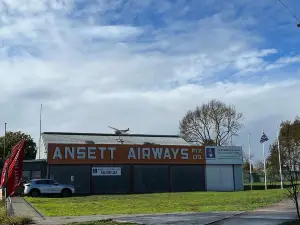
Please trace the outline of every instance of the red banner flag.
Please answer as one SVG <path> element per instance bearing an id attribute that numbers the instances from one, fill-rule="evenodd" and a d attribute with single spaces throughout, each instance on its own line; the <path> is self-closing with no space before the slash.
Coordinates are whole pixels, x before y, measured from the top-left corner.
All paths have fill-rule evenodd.
<path id="1" fill-rule="evenodd" d="M 3 187 L 4 187 L 6 182 L 5 183 L 6 179 L 5 181 L 6 176 L 6 172 L 8 172 L 8 167 L 18 151 L 20 149 L 21 145 L 23 145 L 22 141 L 19 142 L 19 143 L 14 146 L 10 155 L 8 159 L 6 160 L 4 165 L 2 169 L 1 179 L 1 183 L 0 186 Z"/>
<path id="2" fill-rule="evenodd" d="M 15 150 L 15 154 L 12 154 L 12 155 L 9 161 L 8 170 L 8 176 L 7 181 L 6 192 L 7 196 L 9 196 L 13 195 L 20 184 L 22 177 L 23 166 L 24 154 L 25 140 L 21 140 L 15 147 L 16 148 L 12 151 L 14 152 Z"/>

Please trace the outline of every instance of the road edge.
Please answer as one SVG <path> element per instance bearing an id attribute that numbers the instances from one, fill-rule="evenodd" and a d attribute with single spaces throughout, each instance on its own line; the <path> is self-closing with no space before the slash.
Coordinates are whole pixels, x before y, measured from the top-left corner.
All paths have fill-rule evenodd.
<path id="1" fill-rule="evenodd" d="M 46 217 L 37 209 L 28 201 L 23 197 L 24 201 L 39 215 L 43 220 L 46 220 Z"/>

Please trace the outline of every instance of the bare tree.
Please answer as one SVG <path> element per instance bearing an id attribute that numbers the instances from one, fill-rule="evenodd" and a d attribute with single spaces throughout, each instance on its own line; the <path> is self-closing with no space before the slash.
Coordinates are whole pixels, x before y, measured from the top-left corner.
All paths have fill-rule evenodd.
<path id="1" fill-rule="evenodd" d="M 261 173 L 263 173 L 264 169 L 264 165 L 262 160 L 257 160 L 254 167 L 254 172 Z"/>
<path id="2" fill-rule="evenodd" d="M 237 112 L 235 106 L 231 105 L 227 105 L 221 101 L 214 100 L 196 107 L 194 110 L 189 110 L 180 122 L 180 131 L 181 135 L 186 141 L 191 142 L 195 142 L 199 144 L 204 144 L 208 142 L 208 140 L 218 146 L 228 145 L 232 137 L 237 135 L 238 132 L 243 125 L 241 122 L 243 118 L 243 114 Z"/>

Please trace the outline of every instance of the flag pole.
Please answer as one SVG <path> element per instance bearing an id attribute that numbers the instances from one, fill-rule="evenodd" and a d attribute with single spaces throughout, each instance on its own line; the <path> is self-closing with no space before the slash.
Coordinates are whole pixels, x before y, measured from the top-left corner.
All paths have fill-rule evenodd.
<path id="1" fill-rule="evenodd" d="M 278 130 L 277 128 L 277 139 L 278 151 L 279 167 L 280 179 L 281 185 L 281 189 L 283 189 L 283 179 L 282 174 L 281 161 L 280 146 L 279 138 L 280 126 L 277 126 Z"/>
<path id="2" fill-rule="evenodd" d="M 267 180 L 266 167 L 265 152 L 265 146 L 263 141 L 262 145 L 263 151 L 264 166 L 264 170 L 265 180 L 264 178 L 265 186 L 265 190 L 267 190 Z M 265 133 L 263 132 L 262 132 L 263 134 Z"/>
<path id="3" fill-rule="evenodd" d="M 249 154 L 249 165 L 250 169 L 249 167 L 250 177 L 250 185 L 252 191 L 252 173 L 251 158 L 251 154 L 250 139 L 250 132 L 248 135 L 248 140 Z"/>

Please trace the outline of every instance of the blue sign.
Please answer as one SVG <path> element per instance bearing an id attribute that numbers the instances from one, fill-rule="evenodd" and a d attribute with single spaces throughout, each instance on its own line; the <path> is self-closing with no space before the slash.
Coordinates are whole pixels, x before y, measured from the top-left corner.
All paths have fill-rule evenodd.
<path id="1" fill-rule="evenodd" d="M 206 158 L 209 159 L 215 159 L 216 155 L 215 157 L 215 148 L 206 148 Z"/>

